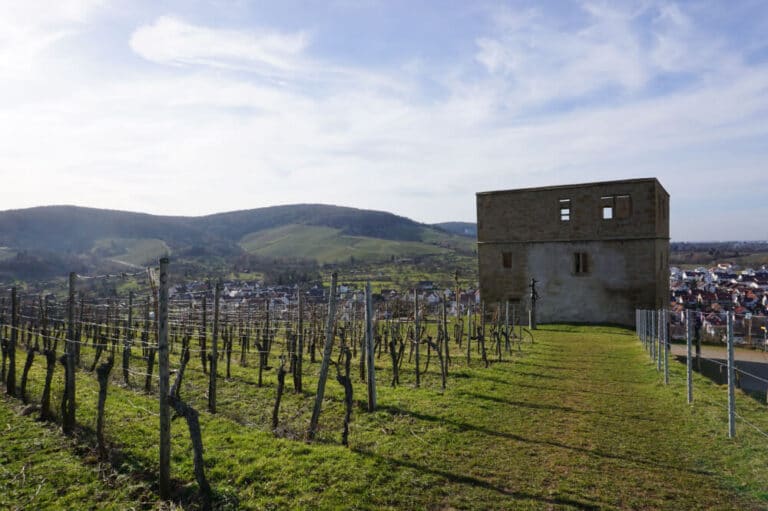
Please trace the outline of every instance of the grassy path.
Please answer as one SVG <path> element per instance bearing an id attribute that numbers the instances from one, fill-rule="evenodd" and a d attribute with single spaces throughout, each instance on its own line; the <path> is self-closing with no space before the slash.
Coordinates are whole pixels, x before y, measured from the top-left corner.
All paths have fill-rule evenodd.
<path id="1" fill-rule="evenodd" d="M 718 407 L 703 403 L 723 398 L 723 389 L 697 376 L 697 405 L 685 405 L 680 367 L 673 367 L 673 383 L 666 387 L 634 337 L 624 330 L 546 326 L 536 333 L 536 343 L 487 369 L 476 359 L 468 368 L 456 349 L 447 391 L 441 392 L 434 360 L 420 390 L 413 388 L 411 367 L 405 365 L 400 388 L 379 385 L 379 410 L 369 415 L 359 401 L 353 415 L 349 450 L 339 445 L 342 390 L 331 380 L 316 444 L 276 437 L 267 428 L 274 391 L 274 374 L 262 389 L 252 384 L 254 368 L 233 367 L 233 379 L 220 383 L 219 414 L 204 413 L 204 375 L 192 369 L 181 394 L 200 409 L 207 470 L 220 509 L 723 509 L 763 509 L 767 507 L 768 449 L 765 439 L 740 427 L 737 441 L 725 439 L 724 416 Z M 109 469 L 93 461 L 91 451 L 64 438 L 54 427 L 17 414 L 22 407 L 12 398 L 0 401 L 0 427 L 5 431 L 0 451 L 0 508 L 73 509 L 134 508 L 158 509 L 155 484 L 145 478 L 156 469 L 156 405 L 154 397 L 112 384 L 107 404 L 106 434 L 119 457 Z M 182 421 L 173 422 L 173 474 L 184 509 L 194 509 L 190 445 Z M 280 424 L 288 432 L 299 433 L 308 422 L 313 393 L 285 395 Z M 90 375 L 78 375 L 78 422 L 90 429 L 94 418 L 96 382 Z M 37 397 L 44 368 L 36 362 L 30 377 L 30 394 Z M 764 406 L 740 395 L 739 409 L 765 415 Z M 314 391 L 316 365 L 307 364 L 306 389 Z M 377 364 L 380 382 L 390 381 L 384 356 Z M 355 377 L 355 400 L 364 400 L 364 388 Z M 61 373 L 57 373 L 54 397 L 60 398 Z"/>

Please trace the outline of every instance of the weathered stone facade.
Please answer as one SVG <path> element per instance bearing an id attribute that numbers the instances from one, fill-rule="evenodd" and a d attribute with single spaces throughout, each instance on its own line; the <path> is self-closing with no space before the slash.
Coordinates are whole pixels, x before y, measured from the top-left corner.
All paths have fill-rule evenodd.
<path id="1" fill-rule="evenodd" d="M 577 322 L 633 325 L 635 308 L 659 308 L 668 301 L 669 221 L 669 195 L 655 178 L 477 193 L 478 250 L 481 296 L 487 302 L 506 300 L 527 303 L 530 279 L 535 277 L 540 298 L 537 304 L 538 322 Z"/>

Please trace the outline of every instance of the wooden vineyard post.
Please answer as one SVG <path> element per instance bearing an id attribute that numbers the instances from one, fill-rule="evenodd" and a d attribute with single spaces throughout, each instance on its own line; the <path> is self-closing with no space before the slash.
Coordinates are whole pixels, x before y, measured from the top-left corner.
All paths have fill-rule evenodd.
<path id="1" fill-rule="evenodd" d="M 329 301 L 329 309 L 325 332 L 325 343 L 319 376 L 317 393 L 312 415 L 307 435 L 307 440 L 312 441 L 315 437 L 323 400 L 325 387 L 333 346 L 333 330 L 336 307 L 336 288 L 338 274 L 332 272 Z"/>
<path id="2" fill-rule="evenodd" d="M 304 346 L 303 315 L 303 306 L 301 288 L 298 291 L 298 323 L 296 335 L 296 362 L 294 366 L 294 389 L 296 393 L 302 393 L 302 371 Z"/>
<path id="3" fill-rule="evenodd" d="M 8 345 L 8 360 L 9 364 L 7 372 L 6 393 L 11 396 L 15 395 L 16 391 L 15 386 L 16 381 L 15 370 L 15 360 L 16 346 L 18 339 L 19 321 L 17 288 L 13 286 L 11 294 L 11 325 L 10 342 Z"/>
<path id="4" fill-rule="evenodd" d="M 124 342 L 122 364 L 123 377 L 125 385 L 129 386 L 130 382 L 129 375 L 129 367 L 132 338 L 133 324 L 133 299 L 134 295 L 133 291 L 129 291 L 129 298 L 128 307 L 127 326 L 125 332 L 125 337 Z"/>
<path id="5" fill-rule="evenodd" d="M 216 388 L 218 353 L 219 307 L 221 285 L 221 281 L 217 281 L 215 286 L 214 297 L 214 313 L 211 352 L 209 361 L 210 363 L 209 385 L 208 408 L 210 413 L 216 413 Z"/>
<path id="6" fill-rule="evenodd" d="M 51 418 L 50 405 L 51 384 L 55 368 L 56 358 L 56 345 L 58 341 L 54 342 L 49 336 L 48 325 L 48 298 L 46 297 L 44 301 L 42 322 L 43 334 L 43 342 L 44 348 L 43 352 L 46 359 L 46 376 L 41 401 L 40 420 L 47 420 Z"/>
<path id="7" fill-rule="evenodd" d="M 207 372 L 207 353 L 206 348 L 207 326 L 207 300 L 205 295 L 203 295 L 202 300 L 202 313 L 201 330 L 199 336 L 199 342 L 201 361 L 204 374 Z"/>
<path id="8" fill-rule="evenodd" d="M 280 364 L 277 371 L 277 390 L 275 402 L 273 409 L 272 420 L 272 430 L 276 433 L 279 420 L 279 411 L 281 399 L 284 391 L 285 376 L 286 372 L 285 367 L 285 359 L 282 355 L 280 358 Z"/>
<path id="9" fill-rule="evenodd" d="M 447 316 L 447 306 L 445 298 L 442 302 L 442 316 L 444 343 L 444 372 L 447 377 L 448 365 L 450 361 L 449 344 L 449 338 Z"/>
<path id="10" fill-rule="evenodd" d="M 68 304 L 68 314 L 67 337 L 65 345 L 66 349 L 66 358 L 65 363 L 66 367 L 65 376 L 65 402 L 62 407 L 63 414 L 62 419 L 62 428 L 65 433 L 70 433 L 74 427 L 75 421 L 75 359 L 76 355 L 75 344 L 75 326 L 74 322 L 75 314 L 75 296 L 76 274 L 72 271 L 69 275 Z"/>
<path id="11" fill-rule="evenodd" d="M 505 327 L 504 331 L 505 345 L 505 351 L 509 354 L 511 350 L 510 339 L 510 305 L 509 300 L 505 300 Z"/>
<path id="12" fill-rule="evenodd" d="M 455 321 L 457 326 L 461 325 L 460 324 L 460 294 L 461 296 L 460 288 L 458 280 L 458 269 L 455 274 L 456 291 L 455 302 Z M 461 332 L 457 332 L 458 334 L 456 339 L 460 349 L 461 345 Z"/>
<path id="13" fill-rule="evenodd" d="M 169 392 L 169 363 L 168 340 L 168 269 L 169 259 L 165 257 L 160 259 L 160 276 L 158 314 L 159 387 L 160 435 L 159 453 L 160 463 L 159 478 L 160 496 L 164 501 L 170 497 L 170 418 L 168 398 Z"/>
<path id="14" fill-rule="evenodd" d="M 478 338 L 480 344 L 481 354 L 482 359 L 486 368 L 489 367 L 489 363 L 487 357 L 486 347 L 485 342 L 485 334 L 486 330 L 485 317 L 486 312 L 484 300 L 481 304 L 481 326 Z"/>
<path id="15" fill-rule="evenodd" d="M 376 391 L 376 382 L 374 362 L 375 358 L 374 347 L 373 308 L 372 301 L 370 281 L 367 281 L 365 291 L 365 301 L 366 307 L 365 311 L 366 331 L 365 341 L 366 345 L 365 353 L 367 356 L 367 365 L 368 409 L 369 413 L 375 411 L 377 398 Z"/>
<path id="16" fill-rule="evenodd" d="M 418 389 L 420 385 L 420 333 L 418 298 L 418 294 L 417 289 L 414 289 L 414 332 L 415 366 L 415 385 Z"/>
<path id="17" fill-rule="evenodd" d="M 349 427 L 353 405 L 353 389 L 350 374 L 350 369 L 351 353 L 348 346 L 342 346 L 341 351 L 341 356 L 344 362 L 344 375 L 340 374 L 339 363 L 337 366 L 337 381 L 343 386 L 345 394 L 345 412 L 343 424 L 342 445 L 349 446 L 348 441 Z"/>
<path id="18" fill-rule="evenodd" d="M 39 343 L 40 325 L 39 323 L 42 319 L 42 303 L 43 299 L 41 295 L 38 300 L 38 319 L 37 332 L 34 345 L 32 344 L 31 337 L 31 331 L 28 331 L 26 346 L 26 357 L 22 372 L 19 395 L 24 403 L 28 403 L 26 392 L 26 386 L 30 369 L 33 363 L 35 351 L 39 351 Z"/>
<path id="19" fill-rule="evenodd" d="M 467 320 L 466 318 L 467 328 L 466 336 L 467 344 L 467 350 L 466 355 L 467 361 L 467 365 L 469 368 L 471 356 L 471 309 L 472 307 L 470 302 L 467 308 Z"/>

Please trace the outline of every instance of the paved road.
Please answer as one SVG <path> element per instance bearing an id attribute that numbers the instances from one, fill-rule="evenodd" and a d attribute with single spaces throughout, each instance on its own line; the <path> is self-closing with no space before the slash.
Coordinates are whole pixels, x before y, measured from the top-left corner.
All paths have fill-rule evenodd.
<path id="1" fill-rule="evenodd" d="M 768 352 L 759 351 L 751 349 L 737 347 L 734 351 L 735 360 L 740 361 L 745 361 L 768 364 Z M 725 346 L 721 346 L 702 345 L 702 356 L 706 358 L 725 360 L 727 355 Z M 686 346 L 683 344 L 671 344 L 671 353 L 675 355 L 686 356 Z M 695 355 L 695 345 L 693 349 Z"/>
<path id="2" fill-rule="evenodd" d="M 739 387 L 748 391 L 768 391 L 768 352 L 759 351 L 745 348 L 736 348 L 734 355 L 736 363 L 738 382 Z M 723 384 L 727 383 L 727 374 L 725 365 L 727 361 L 726 347 L 704 345 L 701 350 L 703 359 L 702 368 L 702 373 L 718 383 Z M 683 363 L 686 355 L 686 345 L 672 344 L 670 353 L 679 359 Z"/>

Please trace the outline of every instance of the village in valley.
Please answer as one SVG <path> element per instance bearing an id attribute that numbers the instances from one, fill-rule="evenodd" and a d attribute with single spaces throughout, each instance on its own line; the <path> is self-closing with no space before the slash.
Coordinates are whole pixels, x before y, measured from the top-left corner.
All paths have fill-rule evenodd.
<path id="1" fill-rule="evenodd" d="M 726 318 L 729 311 L 734 311 L 734 336 L 736 342 L 768 349 L 767 335 L 768 323 L 768 266 L 756 268 L 741 268 L 731 263 L 720 263 L 712 267 L 700 267 L 684 270 L 677 267 L 670 267 L 670 277 L 672 336 L 682 339 L 686 338 L 683 323 L 685 309 L 691 309 L 701 313 L 701 328 L 703 339 L 715 342 L 722 342 L 726 333 Z"/>

